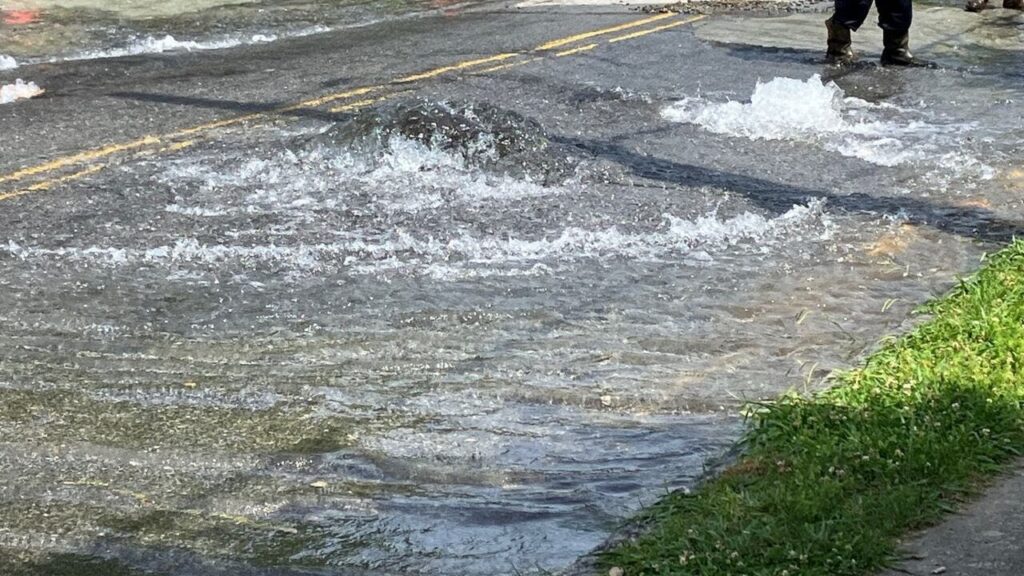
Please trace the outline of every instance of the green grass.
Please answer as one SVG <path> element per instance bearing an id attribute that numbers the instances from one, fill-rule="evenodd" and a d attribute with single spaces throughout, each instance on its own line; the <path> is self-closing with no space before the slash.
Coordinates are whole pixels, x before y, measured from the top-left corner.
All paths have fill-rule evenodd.
<path id="1" fill-rule="evenodd" d="M 905 337 L 888 341 L 858 369 L 837 375 L 835 387 L 809 398 L 792 396 L 752 409 L 742 457 L 731 468 L 690 495 L 674 494 L 645 512 L 641 519 L 649 528 L 643 536 L 614 548 L 600 559 L 604 568 L 621 567 L 626 575 L 857 575 L 874 573 L 895 555 L 897 539 L 908 531 L 934 523 L 1024 449 L 1024 242 L 1017 242 L 988 259 L 983 269 L 946 296 L 923 309 L 934 317 Z"/>

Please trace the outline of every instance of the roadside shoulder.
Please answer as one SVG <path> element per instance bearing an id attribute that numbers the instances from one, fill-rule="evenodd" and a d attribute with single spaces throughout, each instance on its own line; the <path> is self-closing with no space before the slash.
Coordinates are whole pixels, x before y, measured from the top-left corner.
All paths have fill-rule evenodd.
<path id="1" fill-rule="evenodd" d="M 960 576 L 1018 576 L 1024 573 L 1024 507 L 1024 459 L 1005 476 L 1001 477 L 976 500 L 941 524 L 916 534 L 903 541 L 900 548 L 904 559 L 881 575 L 886 576 L 948 574 Z"/>
<path id="2" fill-rule="evenodd" d="M 644 512 L 631 524 L 638 528 L 600 554 L 597 572 L 615 574 L 735 575 L 864 574 L 879 571 L 899 556 L 899 540 L 911 531 L 933 525 L 1005 470 L 1024 450 L 1024 375 L 1017 364 L 1024 355 L 1024 242 L 1018 241 L 988 258 L 982 269 L 947 295 L 921 309 L 932 318 L 903 337 L 888 340 L 857 369 L 834 375 L 835 387 L 811 396 L 793 395 L 752 407 L 742 457 L 693 493 L 674 493 Z M 1016 544 L 1024 528 L 1011 532 L 987 525 L 986 518 L 1020 518 L 1021 497 L 1012 509 L 1003 504 L 1024 490 L 1024 480 L 1017 475 L 978 505 L 980 510 L 963 529 L 981 538 L 1002 539 L 1008 572 L 994 572 L 988 567 L 978 574 L 1023 574 Z M 965 563 L 985 553 L 961 551 Z M 946 540 L 936 540 L 936 546 L 951 546 Z"/>

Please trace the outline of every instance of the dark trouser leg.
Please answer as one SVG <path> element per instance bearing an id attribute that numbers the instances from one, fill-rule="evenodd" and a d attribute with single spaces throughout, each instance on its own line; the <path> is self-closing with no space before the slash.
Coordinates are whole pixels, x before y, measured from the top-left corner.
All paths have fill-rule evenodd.
<path id="1" fill-rule="evenodd" d="M 872 0 L 835 0 L 835 13 L 832 20 L 846 28 L 856 31 L 866 19 L 869 13 L 872 4 Z"/>
<path id="2" fill-rule="evenodd" d="M 835 14 L 825 22 L 828 35 L 826 61 L 834 65 L 844 65 L 852 63 L 855 59 L 852 44 L 851 31 L 855 30 L 861 26 L 867 17 L 873 0 L 835 0 Z"/>
<path id="3" fill-rule="evenodd" d="M 879 25 L 883 30 L 893 32 L 906 32 L 910 30 L 912 22 L 912 0 L 876 0 L 876 4 L 879 14 Z"/>
<path id="4" fill-rule="evenodd" d="M 909 49 L 909 32 L 912 22 L 912 0 L 875 0 L 879 13 L 879 25 L 883 30 L 883 52 L 881 56 L 881 63 L 885 66 L 929 66 L 930 63 L 919 60 L 912 55 Z"/>

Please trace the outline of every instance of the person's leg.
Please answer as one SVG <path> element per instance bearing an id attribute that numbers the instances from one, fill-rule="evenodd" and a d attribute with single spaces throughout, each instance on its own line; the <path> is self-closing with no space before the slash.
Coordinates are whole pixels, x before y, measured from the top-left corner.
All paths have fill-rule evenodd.
<path id="1" fill-rule="evenodd" d="M 835 0 L 835 14 L 825 22 L 828 38 L 826 60 L 834 64 L 847 64 L 852 62 L 856 59 L 852 49 L 852 41 L 851 32 L 859 28 L 868 16 L 872 0 Z"/>
<path id="2" fill-rule="evenodd" d="M 980 12 L 988 7 L 988 0 L 968 0 L 965 6 L 965 10 L 972 12 Z M 1011 0 L 1003 0 L 1006 1 L 1013 1 Z"/>
<path id="3" fill-rule="evenodd" d="M 831 21 L 835 24 L 841 26 L 850 30 L 855 31 L 861 26 L 868 16 L 872 4 L 872 0 L 835 0 L 835 11 Z"/>
<path id="4" fill-rule="evenodd" d="M 852 48 L 852 38 L 850 29 L 835 22 L 833 17 L 825 21 L 827 33 L 827 47 L 826 60 L 832 64 L 842 65 L 852 63 L 856 58 Z"/>
<path id="5" fill-rule="evenodd" d="M 879 25 L 883 30 L 883 51 L 880 62 L 885 66 L 923 66 L 928 64 L 915 58 L 909 51 L 909 32 L 912 22 L 912 0 L 876 0 L 876 4 L 879 14 Z"/>
<path id="6" fill-rule="evenodd" d="M 876 0 L 876 5 L 879 15 L 879 26 L 885 31 L 902 33 L 910 31 L 913 15 L 912 0 Z"/>

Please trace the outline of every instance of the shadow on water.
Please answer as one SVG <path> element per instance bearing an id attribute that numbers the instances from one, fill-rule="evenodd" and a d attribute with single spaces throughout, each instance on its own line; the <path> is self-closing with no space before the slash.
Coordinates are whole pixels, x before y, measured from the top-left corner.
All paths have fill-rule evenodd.
<path id="1" fill-rule="evenodd" d="M 236 100 L 229 100 L 137 92 L 115 92 L 108 95 L 119 98 L 153 103 L 231 111 L 246 114 L 250 113 L 271 112 L 285 116 L 315 119 L 328 122 L 338 122 L 351 118 L 351 114 L 345 113 L 336 113 L 310 108 L 295 108 L 283 110 L 287 103 L 281 102 L 244 102 Z"/>
<path id="2" fill-rule="evenodd" d="M 815 64 L 824 62 L 824 51 L 790 47 L 761 46 L 752 44 L 734 43 L 719 41 L 710 41 L 711 45 L 722 50 L 729 56 L 740 60 L 761 62 L 784 63 Z"/>
<path id="3" fill-rule="evenodd" d="M 830 208 L 853 214 L 867 214 L 878 215 L 904 213 L 911 224 L 929 226 L 948 233 L 988 242 L 1005 243 L 1024 231 L 1024 222 L 1003 220 L 991 210 L 975 207 L 964 207 L 930 202 L 919 198 L 876 196 L 863 193 L 840 195 L 825 191 L 784 184 L 742 174 L 721 171 L 640 154 L 612 141 L 600 141 L 567 138 L 555 140 L 574 146 L 595 156 L 616 162 L 638 177 L 688 187 L 714 187 L 740 194 L 761 208 L 775 214 L 781 214 L 798 204 L 814 199 L 826 200 Z"/>

